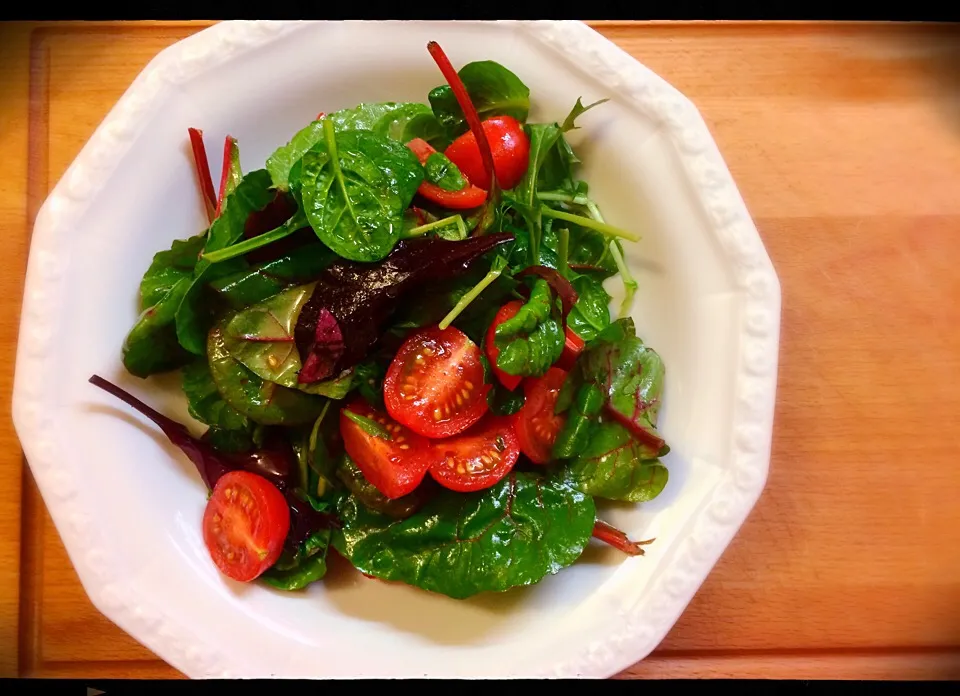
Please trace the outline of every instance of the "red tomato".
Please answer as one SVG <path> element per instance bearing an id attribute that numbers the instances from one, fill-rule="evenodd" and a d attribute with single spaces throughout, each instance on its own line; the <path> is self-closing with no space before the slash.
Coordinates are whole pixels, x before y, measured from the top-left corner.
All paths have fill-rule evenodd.
<path id="1" fill-rule="evenodd" d="M 444 487 L 457 492 L 470 492 L 488 488 L 503 478 L 511 471 L 519 456 L 518 440 L 509 419 L 491 415 L 477 423 L 473 428 L 456 437 L 434 442 L 435 461 L 430 469 L 431 476 Z"/>
<path id="2" fill-rule="evenodd" d="M 552 366 L 541 378 L 528 378 L 524 380 L 524 389 L 525 399 L 524 406 L 512 417 L 518 440 L 520 449 L 535 464 L 545 464 L 549 462 L 553 445 L 565 422 L 565 415 L 554 415 L 554 409 L 559 393 L 568 373 L 564 370 Z"/>
<path id="3" fill-rule="evenodd" d="M 486 355 L 497 378 L 503 386 L 512 391 L 519 385 L 523 378 L 519 376 L 509 375 L 498 368 L 496 362 L 500 351 L 495 342 L 495 333 L 496 327 L 514 316 L 524 304 L 518 300 L 513 300 L 502 306 L 497 313 L 486 334 L 484 344 Z"/>
<path id="4" fill-rule="evenodd" d="M 470 184 L 469 178 L 464 175 L 468 185 L 458 191 L 449 191 L 427 181 L 423 181 L 418 189 L 418 193 L 426 199 L 449 209 L 461 210 L 475 208 L 483 204 L 487 197 L 487 191 Z M 422 166 L 431 155 L 437 152 L 431 145 L 421 138 L 415 138 L 408 142 L 407 146 L 418 158 Z"/>
<path id="5" fill-rule="evenodd" d="M 565 370 L 571 370 L 577 358 L 585 346 L 585 342 L 569 326 L 565 326 L 565 343 L 563 351 L 556 365 Z"/>
<path id="6" fill-rule="evenodd" d="M 528 166 L 530 147 L 529 139 L 522 126 L 516 119 L 506 115 L 489 118 L 481 124 L 490 146 L 494 162 L 494 167 L 500 187 L 504 189 L 511 189 L 517 185 L 526 173 Z M 455 140 L 445 151 L 446 156 L 455 163 L 465 177 L 479 187 L 489 190 L 491 184 L 490 179 L 484 167 L 475 135 L 471 130 Z"/>
<path id="7" fill-rule="evenodd" d="M 280 556 L 290 525 L 290 515 L 287 503 L 282 493 L 264 477 L 245 471 L 230 471 L 218 480 L 207 503 L 202 524 L 204 541 L 215 564 L 224 575 L 238 581 L 252 581 L 273 565 Z"/>
<path id="8" fill-rule="evenodd" d="M 430 438 L 442 438 L 461 433 L 479 420 L 487 410 L 486 396 L 491 386 L 485 384 L 480 349 L 462 332 L 453 326 L 442 330 L 435 326 L 417 331 L 408 338 L 399 349 L 387 372 L 384 382 L 384 401 L 388 411 L 392 417 L 415 432 Z"/>
<path id="9" fill-rule="evenodd" d="M 405 428 L 386 415 L 375 410 L 362 398 L 357 397 L 340 414 L 340 430 L 346 452 L 356 464 L 366 479 L 388 498 L 395 499 L 411 493 L 422 481 L 430 464 L 430 442 Z M 392 439 L 388 440 L 371 433 L 343 413 L 347 410 L 374 421 L 390 433 Z"/>

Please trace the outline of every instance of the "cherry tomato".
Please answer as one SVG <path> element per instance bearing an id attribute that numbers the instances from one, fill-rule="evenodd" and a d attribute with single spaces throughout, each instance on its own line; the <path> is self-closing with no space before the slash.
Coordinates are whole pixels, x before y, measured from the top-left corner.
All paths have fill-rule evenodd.
<path id="1" fill-rule="evenodd" d="M 394 419 L 421 435 L 432 438 L 443 438 L 461 433 L 479 420 L 488 409 L 486 398 L 490 386 L 485 384 L 480 349 L 462 332 L 454 327 L 443 329 L 435 326 L 414 332 L 401 346 L 387 371 L 384 383 L 384 400 L 387 410 Z"/>
<path id="2" fill-rule="evenodd" d="M 521 123 L 508 115 L 492 117 L 482 122 L 482 127 L 490 146 L 494 162 L 494 167 L 500 187 L 504 189 L 511 189 L 517 185 L 526 173 L 528 166 L 530 147 L 529 139 Z M 491 183 L 483 163 L 474 133 L 470 131 L 457 138 L 444 153 L 460 170 L 465 177 L 479 187 L 489 190 Z"/>
<path id="3" fill-rule="evenodd" d="M 214 563 L 223 574 L 235 580 L 245 582 L 252 581 L 273 565 L 280 556 L 290 525 L 290 515 L 287 503 L 282 493 L 264 477 L 245 471 L 231 471 L 222 476 L 217 482 L 207 503 L 202 522 L 203 538 Z"/>
<path id="4" fill-rule="evenodd" d="M 453 491 L 470 492 L 488 488 L 503 478 L 511 471 L 519 456 L 519 448 L 517 436 L 509 419 L 490 415 L 461 435 L 433 443 L 435 460 L 430 469 L 431 476 L 441 485 Z"/>
<path id="5" fill-rule="evenodd" d="M 525 397 L 524 405 L 512 418 L 521 451 L 535 464 L 545 464 L 550 461 L 552 447 L 565 421 L 565 415 L 554 415 L 554 409 L 559 393 L 568 373 L 564 370 L 552 366 L 543 377 L 525 379 L 523 385 Z"/>
<path id="6" fill-rule="evenodd" d="M 523 378 L 519 376 L 509 375 L 497 367 L 497 358 L 500 352 L 495 343 L 495 331 L 498 326 L 515 315 L 524 304 L 518 300 L 513 300 L 502 306 L 497 313 L 485 336 L 484 347 L 487 358 L 497 378 L 503 386 L 512 391 L 519 385 Z"/>
<path id="7" fill-rule="evenodd" d="M 469 177 L 464 176 L 468 184 L 459 191 L 450 191 L 427 181 L 423 181 L 418 189 L 418 193 L 428 200 L 447 208 L 459 210 L 475 208 L 483 204 L 487 197 L 487 191 L 470 184 Z M 408 142 L 407 146 L 418 158 L 422 166 L 431 155 L 437 152 L 431 145 L 421 138 L 415 138 Z"/>
<path id="8" fill-rule="evenodd" d="M 572 330 L 569 326 L 565 326 L 565 343 L 563 351 L 556 365 L 565 370 L 571 370 L 577 358 L 584 348 L 585 344 L 582 338 Z"/>
<path id="9" fill-rule="evenodd" d="M 346 452 L 356 464 L 366 479 L 387 498 L 394 499 L 411 493 L 422 481 L 430 465 L 430 442 L 397 423 L 387 415 L 376 411 L 359 396 L 340 412 L 340 430 Z M 370 432 L 344 414 L 347 410 L 376 422 L 390 434 L 391 439 L 386 439 Z"/>

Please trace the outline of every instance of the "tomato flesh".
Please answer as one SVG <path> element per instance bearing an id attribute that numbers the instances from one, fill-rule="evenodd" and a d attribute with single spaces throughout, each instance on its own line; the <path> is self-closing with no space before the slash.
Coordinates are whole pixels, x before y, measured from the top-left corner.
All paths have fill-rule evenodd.
<path id="1" fill-rule="evenodd" d="M 556 364 L 559 367 L 568 371 L 572 369 L 577 359 L 585 346 L 584 340 L 568 326 L 565 326 L 565 342 L 563 351 Z"/>
<path id="2" fill-rule="evenodd" d="M 419 330 L 409 336 L 401 346 L 387 371 L 384 382 L 384 403 L 391 417 L 420 435 L 431 438 L 443 438 L 461 433 L 479 420 L 488 409 L 486 398 L 490 386 L 485 384 L 480 349 L 463 332 L 452 326 L 442 330 L 436 326 Z"/>
<path id="3" fill-rule="evenodd" d="M 449 209 L 462 210 L 475 208 L 483 204 L 487 197 L 487 191 L 470 183 L 469 177 L 464 176 L 468 184 L 462 189 L 455 191 L 450 191 L 428 181 L 423 181 L 418 188 L 418 193 L 426 199 Z M 433 154 L 437 152 L 431 145 L 421 138 L 415 138 L 408 142 L 407 146 L 418 158 L 421 165 L 425 165 L 428 158 Z"/>
<path id="4" fill-rule="evenodd" d="M 441 485 L 448 489 L 459 492 L 470 492 L 488 488 L 502 479 L 511 471 L 519 456 L 519 447 L 516 433 L 509 419 L 489 415 L 463 434 L 433 443 L 435 460 L 430 469 L 431 476 Z"/>
<path id="5" fill-rule="evenodd" d="M 369 482 L 388 498 L 395 499 L 411 493 L 422 481 L 430 465 L 430 442 L 396 422 L 388 416 L 375 410 L 359 396 L 340 412 L 340 430 L 345 450 Z M 391 440 L 367 431 L 359 424 L 344 414 L 346 410 L 373 421 L 389 433 Z"/>
<path id="6" fill-rule="evenodd" d="M 509 116 L 503 115 L 490 118 L 482 122 L 482 127 L 491 149 L 496 175 L 501 189 L 512 189 L 520 182 L 528 168 L 530 148 L 530 141 L 520 122 Z M 445 151 L 445 155 L 456 165 L 467 179 L 483 189 L 489 190 L 491 183 L 490 178 L 484 167 L 475 135 L 471 130 L 456 139 Z"/>
<path id="7" fill-rule="evenodd" d="M 252 581 L 273 565 L 278 559 L 290 527 L 290 515 L 287 503 L 282 493 L 264 477 L 245 471 L 231 471 L 221 477 L 215 485 L 204 512 L 202 528 L 204 541 L 215 565 L 226 576 L 241 582 Z"/>
<path id="8" fill-rule="evenodd" d="M 516 375 L 509 375 L 497 367 L 497 361 L 500 351 L 495 342 L 495 329 L 501 324 L 516 315 L 523 304 L 520 300 L 514 300 L 507 303 L 500 308 L 488 329 L 484 342 L 484 347 L 487 358 L 496 377 L 504 387 L 511 391 L 515 390 L 522 380 L 522 376 Z"/>
<path id="9" fill-rule="evenodd" d="M 566 371 L 552 366 L 543 377 L 524 379 L 524 389 L 525 401 L 523 407 L 512 417 L 518 440 L 520 449 L 535 464 L 546 464 L 550 461 L 553 445 L 565 422 L 565 416 L 554 414 L 555 405 L 561 388 L 568 375 Z"/>

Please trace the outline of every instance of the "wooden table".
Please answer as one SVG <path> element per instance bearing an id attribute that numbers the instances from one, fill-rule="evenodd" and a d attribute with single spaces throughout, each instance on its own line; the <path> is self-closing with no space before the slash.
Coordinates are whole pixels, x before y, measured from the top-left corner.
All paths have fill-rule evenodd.
<path id="1" fill-rule="evenodd" d="M 694 100 L 719 143 L 780 275 L 783 292 L 781 371 L 771 474 L 760 503 L 679 622 L 652 657 L 623 674 L 639 677 L 960 678 L 960 117 L 960 27 L 939 26 L 776 24 L 655 24 L 597 23 L 599 29 Z M 173 677 L 180 676 L 99 614 L 85 596 L 23 461 L 8 413 L 25 262 L 33 217 L 43 198 L 132 79 L 156 52 L 206 25 L 194 23 L 85 24 L 2 25 L 0 33 L 0 122 L 4 175 L 0 180 L 0 225 L 4 231 L 0 279 L 0 349 L 7 359 L 0 375 L 0 583 L 0 676 Z"/>

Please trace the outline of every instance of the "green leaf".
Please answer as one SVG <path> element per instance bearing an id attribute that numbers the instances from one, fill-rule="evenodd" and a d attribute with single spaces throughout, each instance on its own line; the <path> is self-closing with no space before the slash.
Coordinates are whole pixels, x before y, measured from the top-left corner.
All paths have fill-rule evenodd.
<path id="1" fill-rule="evenodd" d="M 241 431 L 249 435 L 252 425 L 248 418 L 226 403 L 220 394 L 215 383 L 207 360 L 203 358 L 197 358 L 185 367 L 182 373 L 182 387 L 188 402 L 188 411 L 194 419 L 211 426 L 215 426 L 221 430 Z"/>
<path id="2" fill-rule="evenodd" d="M 266 161 L 266 168 L 270 175 L 274 187 L 287 191 L 290 187 L 290 176 L 292 168 L 303 156 L 306 152 L 323 139 L 323 130 L 322 121 L 318 120 L 311 123 L 296 133 L 290 141 L 276 150 Z"/>
<path id="3" fill-rule="evenodd" d="M 227 429 L 212 425 L 203 435 L 203 439 L 208 442 L 217 450 L 229 453 L 243 453 L 248 452 L 256 448 L 256 444 L 253 438 L 254 429 L 244 430 Z"/>
<path id="4" fill-rule="evenodd" d="M 352 388 L 353 370 L 346 371 L 336 378 L 310 384 L 300 384 L 297 379 L 302 365 L 294 337 L 294 329 L 302 307 L 309 300 L 316 284 L 312 283 L 291 288 L 236 313 L 223 326 L 223 343 L 230 356 L 262 379 L 288 388 L 337 399 L 343 399 Z"/>
<path id="5" fill-rule="evenodd" d="M 573 483 L 583 492 L 596 497 L 637 503 L 651 500 L 661 493 L 668 481 L 668 470 L 656 458 L 656 453 L 634 438 L 628 430 L 617 422 L 602 422 L 591 430 L 588 443 L 582 454 L 565 467 L 565 472 Z"/>
<path id="6" fill-rule="evenodd" d="M 229 162 L 222 194 L 224 198 L 234 192 L 239 184 L 243 177 L 240 161 L 239 147 L 237 141 L 232 138 L 228 138 L 230 143 L 228 156 Z"/>
<path id="7" fill-rule="evenodd" d="M 438 149 L 442 149 L 446 142 L 445 132 L 428 105 L 420 103 L 396 104 L 394 109 L 383 114 L 374 124 L 371 129 L 379 135 L 404 144 L 415 138 L 420 138 L 426 141 Z M 363 129 L 362 125 L 352 124 L 351 129 Z"/>
<path id="8" fill-rule="evenodd" d="M 367 131 L 347 131 L 335 135 L 329 125 L 326 140 L 304 155 L 301 179 L 303 201 L 307 218 L 321 240 L 340 256 L 351 260 L 369 262 L 381 260 L 394 248 L 403 227 L 403 215 L 423 178 L 423 170 L 414 154 L 405 146 Z"/>
<path id="9" fill-rule="evenodd" d="M 497 367 L 507 374 L 527 376 L 542 376 L 561 355 L 565 340 L 564 334 L 559 322 L 552 318 L 552 297 L 547 281 L 538 278 L 535 282 L 529 299 L 514 316 L 498 326 L 495 332 L 495 341 L 500 351 L 497 357 Z"/>
<path id="10" fill-rule="evenodd" d="M 267 584 L 277 589 L 288 591 L 294 591 L 302 589 L 308 585 L 323 578 L 327 569 L 325 560 L 329 546 L 330 530 L 322 530 L 312 534 L 298 549 L 295 555 L 286 554 L 287 558 L 282 557 L 274 566 L 263 573 L 260 577 Z"/>
<path id="11" fill-rule="evenodd" d="M 585 112 L 599 105 L 609 101 L 609 98 L 599 100 L 586 106 L 583 105 L 579 96 L 576 103 L 561 125 L 561 130 L 565 132 L 579 128 L 575 124 L 576 119 Z"/>
<path id="12" fill-rule="evenodd" d="M 179 368 L 190 360 L 193 355 L 182 348 L 177 337 L 175 322 L 177 309 L 192 283 L 191 278 L 184 278 L 173 285 L 165 296 L 153 306 L 143 311 L 134 326 L 125 338 L 122 348 L 122 360 L 125 367 L 132 375 L 145 378 L 151 375 Z"/>
<path id="13" fill-rule="evenodd" d="M 206 299 L 207 283 L 218 278 L 234 273 L 246 266 L 246 262 L 239 258 L 214 265 L 200 258 L 195 266 L 193 279 L 176 310 L 176 331 L 179 342 L 187 350 L 197 355 L 203 355 L 206 336 L 213 322 L 212 304 Z M 209 227 L 203 252 L 215 251 L 232 245 L 242 237 L 247 220 L 251 213 L 264 209 L 273 199 L 276 193 L 270 189 L 270 176 L 266 170 L 254 170 L 244 177 L 234 192 L 225 198 L 220 215 Z"/>
<path id="14" fill-rule="evenodd" d="M 521 388 L 512 391 L 503 386 L 497 379 L 493 379 L 491 383 L 491 388 L 488 392 L 486 398 L 488 406 L 491 412 L 499 416 L 507 416 L 512 415 L 519 411 L 523 406 L 525 402 L 525 394 Z M 486 360 L 486 356 L 482 356 L 482 360 Z"/>
<path id="15" fill-rule="evenodd" d="M 593 428 L 604 402 L 604 398 L 599 388 L 591 383 L 585 383 L 580 385 L 568 411 L 566 420 L 555 441 L 552 451 L 552 458 L 557 459 L 564 459 L 573 457 L 583 452 L 586 448 L 592 436 Z"/>
<path id="16" fill-rule="evenodd" d="M 445 190 L 452 191 L 458 191 L 464 188 L 467 183 L 459 169 L 454 163 L 441 152 L 434 152 L 428 158 L 425 164 L 425 179 Z"/>
<path id="17" fill-rule="evenodd" d="M 310 282 L 320 275 L 323 270 L 338 258 L 332 251 L 320 242 L 316 241 L 279 258 L 237 272 L 211 282 L 210 286 L 235 309 L 241 309 L 272 297 L 290 286 Z"/>
<path id="18" fill-rule="evenodd" d="M 458 73 L 481 120 L 497 115 L 509 115 L 521 122 L 526 120 L 530 109 L 529 89 L 515 74 L 495 61 L 479 61 L 466 64 Z M 465 132 L 468 128 L 462 110 L 448 84 L 430 90 L 429 101 L 436 117 L 452 139 Z"/>
<path id="19" fill-rule="evenodd" d="M 384 410 L 383 397 L 383 382 L 386 370 L 382 364 L 375 360 L 369 359 L 355 366 L 355 375 L 354 379 L 359 393 L 368 404 L 379 410 Z"/>
<path id="20" fill-rule="evenodd" d="M 228 404 L 253 421 L 265 425 L 285 425 L 290 426 L 311 423 L 320 415 L 326 402 L 324 398 L 286 387 L 262 379 L 233 357 L 225 347 L 223 322 L 210 331 L 207 344 L 207 352 L 211 373 L 221 395 Z"/>
<path id="21" fill-rule="evenodd" d="M 348 455 L 343 454 L 336 469 L 336 476 L 344 485 L 351 494 L 359 500 L 361 506 L 368 508 L 376 513 L 380 513 L 391 519 L 403 519 L 408 517 L 425 503 L 427 493 L 426 486 L 422 486 L 405 496 L 393 499 L 388 498 L 364 477 L 361 471 Z"/>
<path id="22" fill-rule="evenodd" d="M 174 240 L 170 250 L 156 253 L 140 284 L 141 302 L 140 306 L 141 312 L 157 304 L 166 297 L 177 283 L 184 279 L 192 278 L 199 255 L 202 252 L 206 237 L 204 233 L 185 240 Z"/>
<path id="23" fill-rule="evenodd" d="M 578 294 L 578 299 L 567 318 L 567 325 L 586 342 L 590 342 L 611 323 L 609 307 L 610 297 L 599 280 L 582 274 L 573 278 L 571 282 Z"/>
<path id="24" fill-rule="evenodd" d="M 334 534 L 333 546 L 363 572 L 386 580 L 399 581 L 461 600 L 485 591 L 500 592 L 516 586 L 531 585 L 577 560 L 591 536 L 595 520 L 594 500 L 561 481 L 516 471 L 487 490 L 464 494 L 443 490 L 415 514 L 400 522 L 367 509 L 352 495 L 339 509 L 343 527 Z"/>

